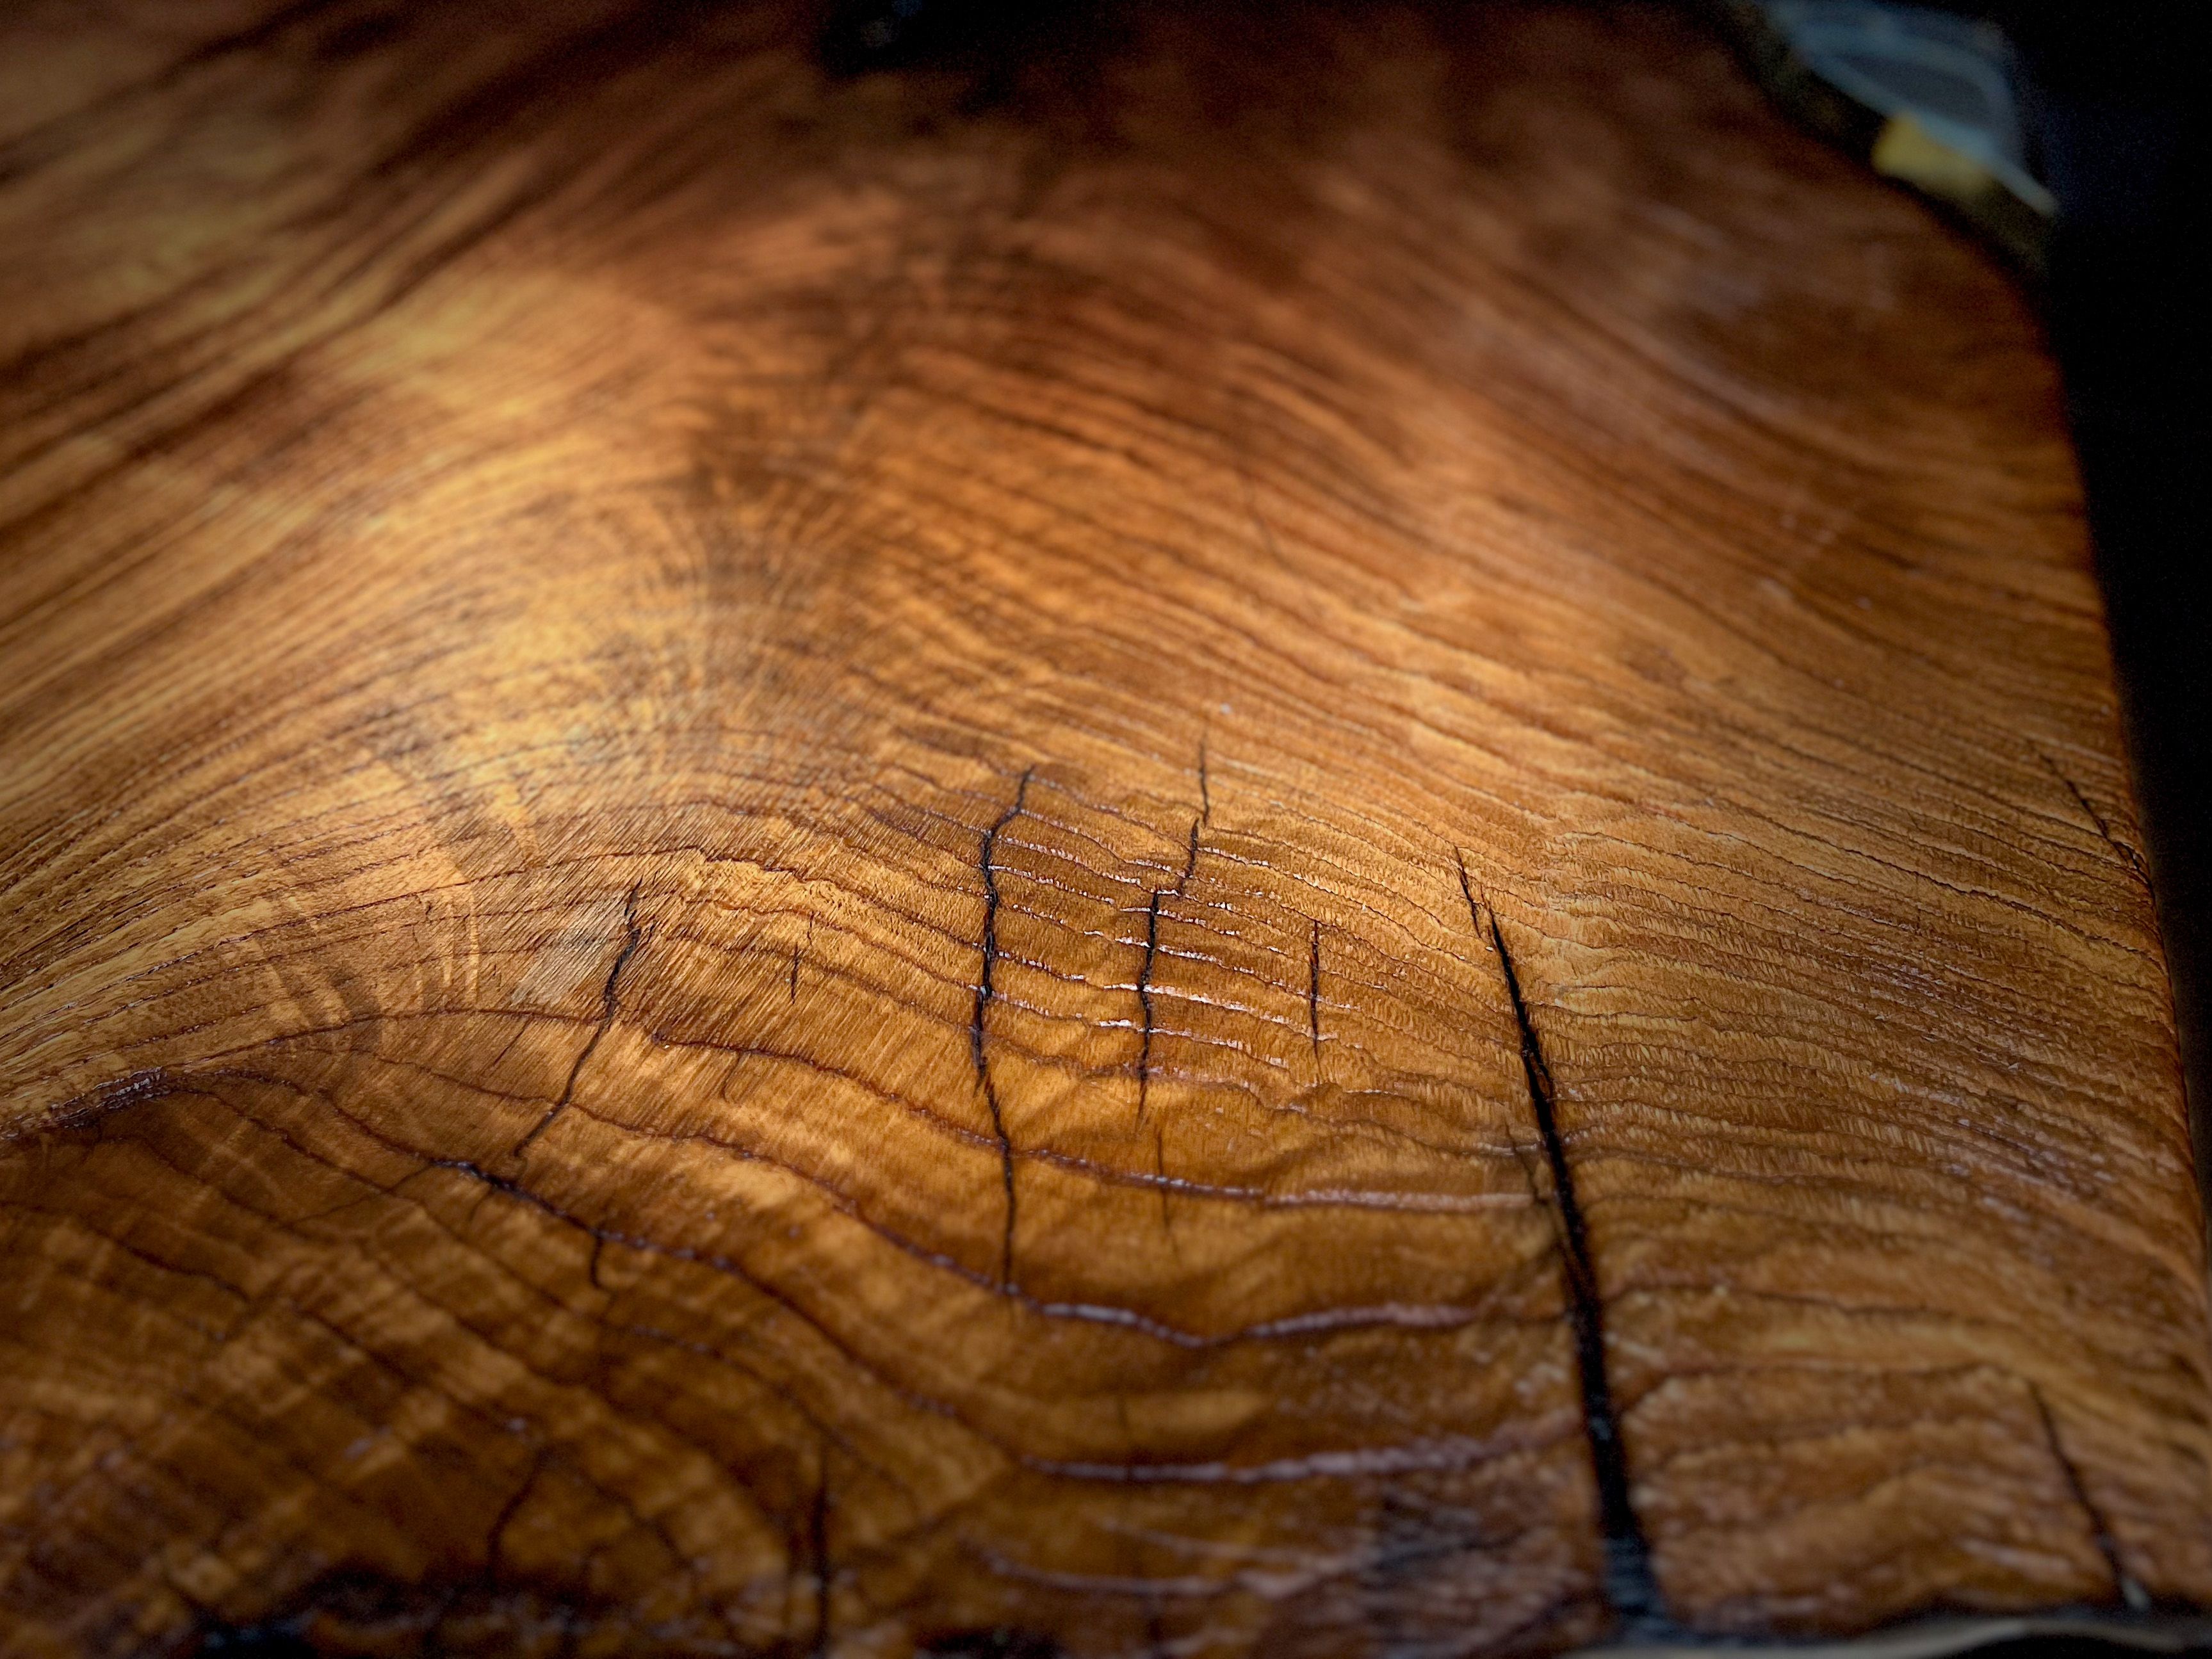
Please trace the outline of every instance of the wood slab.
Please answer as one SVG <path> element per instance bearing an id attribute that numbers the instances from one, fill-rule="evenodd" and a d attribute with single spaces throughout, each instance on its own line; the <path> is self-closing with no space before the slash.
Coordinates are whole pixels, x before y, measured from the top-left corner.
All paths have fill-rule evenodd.
<path id="1" fill-rule="evenodd" d="M 805 7 L 41 0 L 9 11 L 0 61 L 0 1652 L 122 1656 L 288 1632 L 332 1653 L 1489 1656 L 1673 1635 L 1843 1635 L 1919 1614 L 2212 1601 L 2212 1332 L 2173 1027 L 2057 386 L 2031 307 L 1973 245 L 1771 114 L 1717 41 L 1656 7 L 1108 7 L 894 74 L 830 76 Z"/>

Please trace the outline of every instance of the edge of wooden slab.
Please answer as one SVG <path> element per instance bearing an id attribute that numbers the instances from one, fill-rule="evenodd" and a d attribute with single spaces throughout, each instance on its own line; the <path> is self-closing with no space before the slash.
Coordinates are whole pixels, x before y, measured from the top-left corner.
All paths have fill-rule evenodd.
<path id="1" fill-rule="evenodd" d="M 2006 1642 L 2034 1638 L 2085 1639 L 2150 1653 L 2178 1654 L 2212 1647 L 2212 1616 L 2191 1613 L 2124 1616 L 2086 1609 L 2014 1615 L 1942 1616 L 1916 1620 L 1856 1638 L 1793 1641 L 1775 1639 L 1656 1638 L 1609 1642 L 1578 1650 L 1574 1659 L 1677 1659 L 1684 1653 L 1719 1650 L 1747 1659 L 1815 1659 L 1821 1655 L 1851 1659 L 1941 1659 Z"/>

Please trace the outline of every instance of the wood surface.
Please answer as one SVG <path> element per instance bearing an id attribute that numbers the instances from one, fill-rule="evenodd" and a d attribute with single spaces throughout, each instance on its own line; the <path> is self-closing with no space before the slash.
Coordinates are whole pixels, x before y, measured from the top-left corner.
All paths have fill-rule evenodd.
<path id="1" fill-rule="evenodd" d="M 1335 1656 L 1526 1653 L 1638 1635 L 1843 1634 L 1922 1613 L 2212 1601 L 2206 1267 L 2168 1002 L 2056 380 L 2030 307 L 1970 242 L 1777 118 L 1695 23 L 1657 8 L 1109 7 L 897 74 L 827 75 L 804 8 L 43 0 L 8 9 L 0 61 L 0 1652 L 161 1655 L 259 1626 L 356 1653 Z"/>

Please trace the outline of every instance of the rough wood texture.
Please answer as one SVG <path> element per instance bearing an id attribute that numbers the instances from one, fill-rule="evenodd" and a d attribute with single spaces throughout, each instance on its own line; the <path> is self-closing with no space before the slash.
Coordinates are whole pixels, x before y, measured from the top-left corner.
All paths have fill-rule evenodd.
<path id="1" fill-rule="evenodd" d="M 0 55 L 0 957 L 6 1328 L 0 1335 L 0 1648 L 26 1656 L 165 1651 L 217 1623 L 291 1618 L 338 1650 L 623 1653 L 1448 1654 L 1554 1649 L 1618 1631 L 1840 1632 L 1926 1610 L 2212 1599 L 2206 1273 L 2167 1004 L 2053 375 L 2027 307 L 1972 246 L 1770 115 L 1717 46 L 1662 10 L 1111 10 L 1001 59 L 840 82 L 815 66 L 811 16 L 769 9 L 58 2 L 10 9 Z"/>

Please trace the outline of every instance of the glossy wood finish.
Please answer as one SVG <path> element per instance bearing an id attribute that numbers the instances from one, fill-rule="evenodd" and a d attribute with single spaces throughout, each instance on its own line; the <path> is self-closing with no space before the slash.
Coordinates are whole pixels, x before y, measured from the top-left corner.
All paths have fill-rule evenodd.
<path id="1" fill-rule="evenodd" d="M 2212 1599 L 2205 1265 L 2167 1000 L 2055 381 L 2027 307 L 1973 247 L 1771 116 L 1713 41 L 1658 9 L 1114 9 L 944 68 L 827 79 L 805 13 L 585 0 L 518 8 L 138 2 L 11 11 L 0 110 L 0 1072 L 8 1322 L 0 1361 L 0 1650 L 33 1656 L 168 1651 L 215 1626 L 289 1617 L 339 1650 L 1364 1655 L 1548 1650 L 1625 1632 L 1842 1633 L 1923 1611 Z"/>

